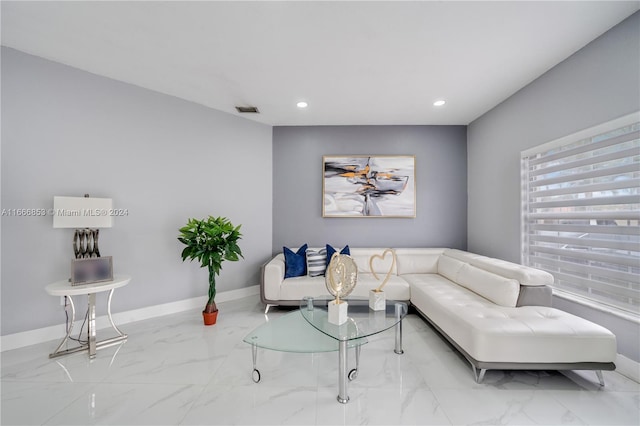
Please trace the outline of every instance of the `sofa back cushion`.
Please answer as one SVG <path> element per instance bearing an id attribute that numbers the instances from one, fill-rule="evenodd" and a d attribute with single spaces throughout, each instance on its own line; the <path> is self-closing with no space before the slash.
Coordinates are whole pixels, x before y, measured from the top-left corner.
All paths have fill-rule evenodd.
<path id="1" fill-rule="evenodd" d="M 520 289 L 520 285 L 518 281 L 498 275 L 492 273 L 469 264 L 464 264 L 457 275 L 457 283 L 462 286 L 487 299 L 498 305 L 508 307 L 516 307 Z"/>
<path id="2" fill-rule="evenodd" d="M 406 274 L 413 274 L 434 273 L 438 273 L 438 260 L 444 249 L 430 248 L 400 248 L 395 250 L 397 259 L 397 271 L 399 275 Z"/>
<path id="3" fill-rule="evenodd" d="M 358 268 L 358 273 L 372 273 L 369 264 L 370 257 L 374 255 L 382 256 L 386 248 L 351 248 L 351 256 L 354 260 Z M 374 272 L 379 275 L 382 274 L 386 275 L 392 265 L 392 256 L 389 252 L 383 259 L 377 258 L 373 261 Z M 397 275 L 397 263 L 393 268 L 392 275 Z"/>
<path id="4" fill-rule="evenodd" d="M 461 269 L 465 264 L 465 263 L 459 260 L 446 256 L 440 256 L 438 261 L 437 272 L 441 275 L 456 283 L 458 282 L 458 275 Z"/>
<path id="5" fill-rule="evenodd" d="M 451 257 L 501 276 L 517 280 L 522 285 L 529 286 L 552 285 L 554 281 L 554 277 L 548 272 L 507 261 L 488 257 L 455 249 L 446 249 L 443 254 L 444 256 Z"/>

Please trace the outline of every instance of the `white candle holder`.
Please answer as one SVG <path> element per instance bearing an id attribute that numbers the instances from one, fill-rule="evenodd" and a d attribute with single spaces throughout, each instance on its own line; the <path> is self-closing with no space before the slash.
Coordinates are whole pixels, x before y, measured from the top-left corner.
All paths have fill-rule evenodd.
<path id="1" fill-rule="evenodd" d="M 370 290 L 369 295 L 369 308 L 375 311 L 386 310 L 386 300 L 384 291 Z"/>

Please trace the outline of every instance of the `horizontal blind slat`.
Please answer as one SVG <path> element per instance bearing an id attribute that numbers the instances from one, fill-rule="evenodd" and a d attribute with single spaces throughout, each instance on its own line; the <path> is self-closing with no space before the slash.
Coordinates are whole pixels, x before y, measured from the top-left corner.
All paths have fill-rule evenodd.
<path id="1" fill-rule="evenodd" d="M 630 283 L 637 283 L 638 276 L 635 274 L 618 270 L 609 269 L 564 261 L 557 259 L 548 258 L 537 256 L 531 256 L 530 261 L 537 265 L 544 265 L 546 270 L 565 270 L 575 272 L 585 272 L 591 274 L 627 282 Z"/>
<path id="2" fill-rule="evenodd" d="M 571 186 L 566 187 L 543 190 L 532 191 L 530 195 L 534 198 L 538 198 L 561 195 L 600 192 L 615 190 L 636 190 L 640 189 L 640 179 L 631 179 L 614 182 L 608 182 L 592 184 Z"/>
<path id="3" fill-rule="evenodd" d="M 629 149 L 612 152 L 606 154 L 602 154 L 569 162 L 557 164 L 550 166 L 538 168 L 530 171 L 529 174 L 532 177 L 544 175 L 560 171 L 566 171 L 580 167 L 586 166 L 590 166 L 609 161 L 640 155 L 640 151 L 638 147 L 634 147 Z"/>
<path id="4" fill-rule="evenodd" d="M 592 290 L 598 290 L 602 292 L 630 299 L 637 304 L 640 303 L 640 299 L 638 297 L 638 292 L 628 288 L 625 288 L 599 281 L 585 278 L 570 274 L 556 272 L 551 274 L 559 280 L 565 280 L 580 284 Z"/>
<path id="5" fill-rule="evenodd" d="M 637 242 L 615 241 L 609 240 L 604 240 L 586 238 L 568 237 L 550 236 L 534 234 L 530 236 L 530 242 L 546 242 L 571 246 L 580 246 L 590 248 L 605 248 L 617 250 L 631 251 L 640 252 L 640 244 Z M 640 258 L 638 260 L 640 263 Z"/>
<path id="6" fill-rule="evenodd" d="M 558 224 L 534 224 L 536 223 L 529 225 L 529 229 L 533 231 L 565 232 L 580 233 L 591 233 L 615 235 L 623 235 L 640 236 L 640 226 L 622 226 L 600 225 L 580 225 Z"/>
<path id="7" fill-rule="evenodd" d="M 529 187 L 532 189 L 539 187 L 571 182 L 599 177 L 617 175 L 623 175 L 627 173 L 632 173 L 637 172 L 640 167 L 640 164 L 625 164 L 625 165 L 601 169 L 594 170 L 587 172 L 577 173 L 570 175 L 551 178 L 541 179 L 529 182 Z"/>
<path id="8" fill-rule="evenodd" d="M 597 206 L 622 205 L 629 204 L 640 204 L 640 196 L 636 195 L 628 195 L 624 196 L 607 196 L 587 198 L 537 202 L 528 203 L 531 210 L 546 208 L 560 207 Z"/>
<path id="9" fill-rule="evenodd" d="M 638 259 L 630 256 L 612 256 L 604 254 L 590 252 L 588 253 L 564 249 L 555 248 L 536 245 L 529 246 L 529 253 L 541 253 L 557 255 L 575 259 L 584 260 L 588 261 L 593 260 L 611 264 L 632 267 L 638 267 Z"/>
<path id="10" fill-rule="evenodd" d="M 575 219 L 584 219 L 589 220 L 593 219 L 610 220 L 623 220 L 636 221 L 640 220 L 640 212 L 628 210 L 630 211 L 600 211 L 596 212 L 590 211 L 571 212 L 531 213 L 526 217 L 531 220 L 556 219 L 562 220 Z"/>
<path id="11" fill-rule="evenodd" d="M 595 143 L 579 146 L 575 148 L 565 150 L 552 154 L 545 155 L 545 153 L 530 154 L 528 157 L 529 164 L 534 165 L 540 164 L 546 162 L 560 159 L 586 152 L 628 142 L 640 138 L 640 131 L 632 131 L 625 134 L 603 140 Z"/>

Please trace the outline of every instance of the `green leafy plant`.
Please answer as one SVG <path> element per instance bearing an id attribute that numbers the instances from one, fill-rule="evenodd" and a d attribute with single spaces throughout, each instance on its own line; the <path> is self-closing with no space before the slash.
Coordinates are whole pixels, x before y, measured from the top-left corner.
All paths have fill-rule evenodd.
<path id="1" fill-rule="evenodd" d="M 207 267 L 209 274 L 209 297 L 204 312 L 210 313 L 218 310 L 214 301 L 216 294 L 216 284 L 215 279 L 222 268 L 223 260 L 238 261 L 239 257 L 243 257 L 241 250 L 237 243 L 241 239 L 240 226 L 235 227 L 227 218 L 210 216 L 206 219 L 200 220 L 190 218 L 185 226 L 179 229 L 180 235 L 177 239 L 186 245 L 181 254 L 183 262 L 188 259 L 192 261 L 197 260 L 201 263 L 200 267 Z"/>

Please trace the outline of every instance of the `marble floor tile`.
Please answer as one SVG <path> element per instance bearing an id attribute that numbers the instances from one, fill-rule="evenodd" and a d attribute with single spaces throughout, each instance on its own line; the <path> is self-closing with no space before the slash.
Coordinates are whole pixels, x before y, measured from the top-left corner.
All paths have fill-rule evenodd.
<path id="1" fill-rule="evenodd" d="M 403 322 L 403 355 L 394 354 L 395 337 L 393 329 L 373 336 L 362 348 L 357 379 L 348 383 L 349 404 L 338 404 L 338 353 L 334 352 L 310 354 L 281 352 L 258 349 L 257 367 L 261 373 L 261 382 L 252 382 L 252 348 L 242 339 L 259 325 L 287 314 L 294 308 L 272 308 L 267 316 L 257 296 L 219 303 L 220 313 L 216 326 L 203 327 L 200 310 L 193 310 L 123 325 L 121 329 L 130 336 L 125 343 L 99 350 L 95 359 L 89 359 L 85 352 L 49 360 L 48 355 L 58 344 L 58 340 L 0 353 L 1 425 L 147 425 L 256 424 L 336 425 L 377 424 L 391 425 L 526 424 L 558 425 L 565 424 L 605 424 L 638 425 L 640 421 L 640 385 L 614 372 L 604 372 L 606 387 L 600 387 L 593 371 L 488 371 L 482 384 L 476 383 L 469 363 L 421 317 L 411 312 Z M 348 353 L 349 368 L 355 368 L 355 350 Z"/>
<path id="2" fill-rule="evenodd" d="M 203 387 L 191 385 L 143 384 L 113 384 L 101 383 L 93 386 L 82 395 L 46 422 L 45 425 L 91 425 L 98 424 L 121 425 L 174 425 L 180 422 L 203 391 Z"/>

